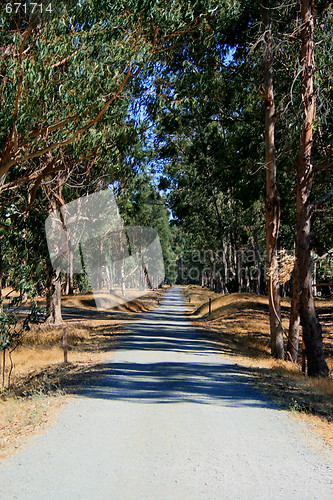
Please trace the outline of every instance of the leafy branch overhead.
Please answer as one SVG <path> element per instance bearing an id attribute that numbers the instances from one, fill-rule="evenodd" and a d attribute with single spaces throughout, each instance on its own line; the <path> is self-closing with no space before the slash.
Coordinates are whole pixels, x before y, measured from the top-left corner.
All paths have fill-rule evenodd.
<path id="1" fill-rule="evenodd" d="M 48 168 L 48 175 L 58 170 L 59 160 L 54 161 L 50 169 L 50 154 L 58 151 L 73 143 L 79 143 L 89 130 L 101 122 L 101 126 L 111 121 L 119 126 L 123 122 L 126 104 L 131 100 L 127 88 L 130 81 L 138 76 L 142 68 L 158 54 L 171 52 L 174 42 L 185 38 L 202 23 L 202 16 L 180 10 L 176 6 L 165 12 L 160 10 L 159 5 L 150 5 L 151 16 L 145 14 L 137 2 L 120 3 L 116 2 L 90 2 L 79 8 L 73 9 L 62 17 L 37 26 L 27 26 L 11 29 L 11 17 L 5 18 L 1 38 L 1 72 L 4 76 L 0 97 L 0 101 L 5 103 L 0 116 L 2 126 L 0 132 L 1 155 L 0 170 L 0 191 L 15 187 L 15 181 L 5 182 L 9 170 L 15 168 L 14 178 L 18 184 L 20 179 L 38 179 Z M 37 171 L 34 159 L 42 158 Z M 157 15 L 153 23 L 150 17 Z"/>

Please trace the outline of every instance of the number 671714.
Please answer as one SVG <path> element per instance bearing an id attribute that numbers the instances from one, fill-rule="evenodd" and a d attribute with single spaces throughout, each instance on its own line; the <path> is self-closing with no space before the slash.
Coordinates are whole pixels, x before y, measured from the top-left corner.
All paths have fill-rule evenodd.
<path id="1" fill-rule="evenodd" d="M 52 13 L 52 4 L 50 3 L 46 4 L 35 2 L 24 3 L 18 2 L 11 3 L 7 3 L 5 7 L 6 12 L 9 14 L 13 13 L 38 14 L 38 13 L 42 14 L 43 12 L 48 13 Z"/>

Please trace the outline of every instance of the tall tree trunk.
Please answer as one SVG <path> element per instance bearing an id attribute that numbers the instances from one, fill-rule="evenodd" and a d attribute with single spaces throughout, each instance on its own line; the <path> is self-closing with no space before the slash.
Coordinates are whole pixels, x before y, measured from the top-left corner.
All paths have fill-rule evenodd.
<path id="1" fill-rule="evenodd" d="M 303 120 L 301 134 L 300 149 L 297 168 L 297 197 L 296 220 L 296 261 L 299 286 L 299 298 L 300 320 L 303 330 L 303 339 L 305 346 L 309 376 L 328 375 L 328 368 L 324 358 L 321 327 L 315 307 L 312 288 L 310 248 L 311 218 L 313 207 L 310 202 L 310 198 L 313 180 L 313 167 L 311 160 L 313 137 L 313 125 L 315 117 L 316 107 L 313 76 L 315 67 L 314 60 L 314 28 L 313 5 L 312 0 L 302 0 L 301 5 L 302 28 L 301 35 L 302 45 L 301 49 L 302 79 L 302 88 Z"/>
<path id="2" fill-rule="evenodd" d="M 109 292 L 113 290 L 113 278 L 112 267 L 112 263 L 108 264 L 110 265 L 106 265 L 106 271 L 107 283 L 107 287 L 109 291 Z"/>
<path id="3" fill-rule="evenodd" d="M 277 191 L 276 178 L 275 135 L 275 108 L 273 78 L 273 58 L 271 26 L 269 2 L 267 2 L 263 9 L 263 19 L 265 46 L 264 66 L 265 86 L 265 139 L 266 161 L 266 256 L 267 268 L 269 275 L 269 308 L 270 322 L 271 352 L 274 357 L 282 360 L 284 356 L 283 332 L 281 320 L 280 290 L 277 273 L 278 268 L 277 241 L 278 241 L 280 218 L 280 204 Z"/>
<path id="4" fill-rule="evenodd" d="M 120 253 L 121 257 L 120 271 L 121 289 L 122 296 L 125 297 L 126 295 L 126 283 L 125 264 L 125 257 L 126 257 L 124 241 L 123 240 L 124 237 L 122 232 L 119 232 Z"/>

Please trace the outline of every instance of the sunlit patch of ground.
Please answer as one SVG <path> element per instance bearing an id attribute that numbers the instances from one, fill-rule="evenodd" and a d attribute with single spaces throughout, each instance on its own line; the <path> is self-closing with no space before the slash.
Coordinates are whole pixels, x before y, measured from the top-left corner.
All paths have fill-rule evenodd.
<path id="1" fill-rule="evenodd" d="M 321 436 L 333 447 L 333 326 L 332 322 L 333 314 L 333 300 L 318 300 L 317 305 L 323 329 L 323 337 L 327 363 L 330 369 L 330 378 L 320 378 L 310 379 L 302 374 L 300 361 L 296 364 L 286 361 L 279 361 L 272 358 L 270 354 L 268 303 L 267 297 L 258 296 L 254 294 L 243 294 L 239 293 L 223 295 L 215 293 L 197 286 L 189 286 L 183 289 L 183 294 L 191 321 L 199 328 L 215 339 L 220 345 L 224 355 L 228 356 L 237 364 L 248 367 L 254 375 L 258 385 L 284 407 L 298 415 L 305 416 L 309 423 L 313 417 L 312 425 Z M 290 301 L 283 299 L 282 304 L 283 327 L 287 330 L 290 310 Z M 209 299 L 211 299 L 211 314 L 209 314 Z"/>

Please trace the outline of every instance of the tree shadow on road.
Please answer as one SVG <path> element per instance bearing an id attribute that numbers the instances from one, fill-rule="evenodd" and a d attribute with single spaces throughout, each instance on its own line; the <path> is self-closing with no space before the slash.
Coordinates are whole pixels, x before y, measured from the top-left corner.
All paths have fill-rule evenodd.
<path id="1" fill-rule="evenodd" d="M 180 312 L 173 310 L 171 314 L 162 310 L 155 313 L 151 313 L 135 324 L 131 324 L 130 329 L 120 336 L 116 349 L 119 353 L 124 352 L 124 361 L 105 363 L 90 369 L 84 376 L 76 374 L 66 382 L 66 392 L 92 398 L 143 403 L 172 403 L 187 402 L 205 404 L 221 404 L 228 406 L 273 407 L 250 383 L 254 378 L 249 369 L 225 362 L 220 355 L 221 349 L 216 342 L 191 326 Z M 133 351 L 139 352 L 137 357 Z M 151 356 L 154 361 L 150 363 Z"/>
<path id="2" fill-rule="evenodd" d="M 120 335 L 116 347 L 117 355 L 115 361 L 95 366 L 83 375 L 79 373 L 66 381 L 65 388 L 67 392 L 85 397 L 117 401 L 129 401 L 139 403 L 185 403 L 214 404 L 232 407 L 260 407 L 279 408 L 265 398 L 251 383 L 256 376 L 249 369 L 232 364 L 221 357 L 221 348 L 214 339 L 210 338 L 199 330 L 193 328 L 184 315 L 185 310 L 178 293 L 168 295 L 165 305 L 154 311 L 147 314 L 136 323 L 132 323 L 125 333 Z"/>
<path id="3" fill-rule="evenodd" d="M 252 377 L 249 370 L 225 363 L 185 362 L 168 362 L 146 363 L 120 362 L 122 363 L 109 363 L 96 366 L 83 376 L 77 375 L 65 385 L 66 392 L 90 398 L 104 399 L 116 401 L 128 401 L 140 403 L 182 403 L 219 404 L 230 407 L 256 407 L 277 408 L 250 384 Z"/>

